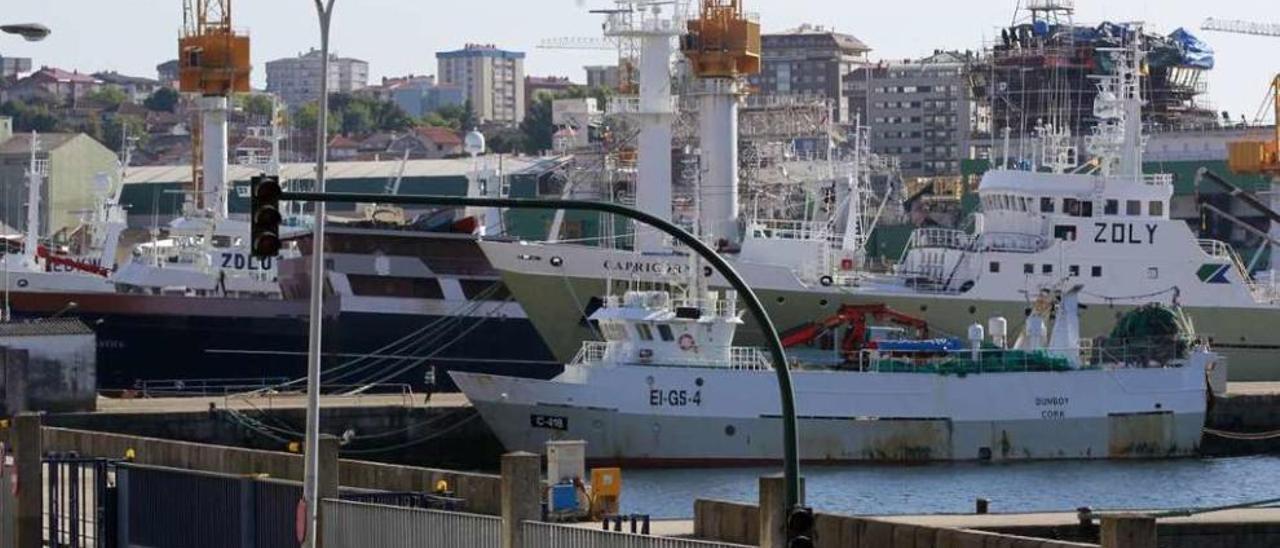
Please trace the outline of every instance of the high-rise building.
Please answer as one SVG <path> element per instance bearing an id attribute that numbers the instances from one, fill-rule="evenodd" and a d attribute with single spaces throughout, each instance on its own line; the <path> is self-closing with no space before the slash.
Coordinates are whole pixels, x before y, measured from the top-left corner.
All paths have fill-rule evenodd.
<path id="1" fill-rule="evenodd" d="M 501 123 L 517 123 L 524 119 L 525 111 L 524 53 L 499 49 L 493 45 L 468 44 L 463 49 L 437 53 L 439 84 L 461 86 L 472 104 L 475 115 L 480 122 Z"/>
<path id="2" fill-rule="evenodd" d="M 851 122 L 844 93 L 843 78 L 859 66 L 867 64 L 870 48 L 856 37 L 819 26 L 803 25 L 798 28 L 780 33 L 762 35 L 762 72 L 748 79 L 764 95 L 799 95 L 827 98 L 832 107 L 835 122 L 843 124 Z"/>
<path id="3" fill-rule="evenodd" d="M 274 60 L 266 63 L 267 83 L 267 91 L 276 94 L 290 107 L 297 107 L 319 98 L 322 59 L 320 50 L 313 49 L 297 57 Z M 367 62 L 350 58 L 342 58 L 330 53 L 329 87 L 330 93 L 350 93 L 368 86 L 369 71 Z"/>
<path id="4" fill-rule="evenodd" d="M 880 63 L 859 68 L 847 75 L 845 81 L 848 109 L 860 123 L 870 127 L 870 145 L 873 152 L 898 157 L 904 176 L 959 175 L 961 160 L 969 157 L 970 139 L 974 109 L 967 76 L 969 57 L 963 53 L 941 51 L 923 59 Z"/>
<path id="5" fill-rule="evenodd" d="M 27 57 L 20 57 L 0 56 L 0 77 L 10 78 L 11 77 L 19 77 L 32 72 L 33 68 L 32 59 Z"/>

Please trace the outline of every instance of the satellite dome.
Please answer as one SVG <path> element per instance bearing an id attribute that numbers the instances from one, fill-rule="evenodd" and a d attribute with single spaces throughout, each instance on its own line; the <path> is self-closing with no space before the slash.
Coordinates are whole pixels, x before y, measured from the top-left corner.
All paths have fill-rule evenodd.
<path id="1" fill-rule="evenodd" d="M 464 151 L 470 155 L 476 155 L 483 154 L 486 149 L 486 141 L 484 135 L 474 128 L 473 130 L 467 133 L 464 140 Z"/>

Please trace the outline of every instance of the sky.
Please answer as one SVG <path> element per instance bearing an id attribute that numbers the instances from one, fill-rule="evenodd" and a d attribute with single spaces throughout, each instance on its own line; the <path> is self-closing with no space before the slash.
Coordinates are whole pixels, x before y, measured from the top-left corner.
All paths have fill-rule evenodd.
<path id="1" fill-rule="evenodd" d="M 469 42 L 494 43 L 500 47 L 527 52 L 526 72 L 533 75 L 561 75 L 584 81 L 583 65 L 610 62 L 610 53 L 536 49 L 537 42 L 545 38 L 599 35 L 601 19 L 586 10 L 611 6 L 611 0 L 336 0 L 331 47 L 336 53 L 369 61 L 371 77 L 435 73 L 435 51 L 456 49 Z M 182 23 L 182 0 L 7 0 L 2 22 L 42 22 L 54 30 L 44 42 L 28 43 L 15 36 L 0 35 L 0 55 L 33 57 L 35 64 L 85 71 L 112 70 L 134 75 L 155 77 L 154 65 L 176 56 L 176 39 Z M 1016 0 L 745 0 L 747 10 L 759 13 L 765 32 L 784 30 L 808 21 L 854 35 L 873 48 L 872 59 L 902 59 L 927 55 L 935 49 L 978 49 L 1013 20 Z M 1146 21 L 1148 29 L 1166 33 L 1183 26 L 1203 37 L 1217 51 L 1217 65 L 1210 76 L 1210 102 L 1216 109 L 1253 118 L 1267 95 L 1267 86 L 1280 67 L 1280 39 L 1196 31 L 1205 17 L 1280 22 L 1280 11 L 1273 0 L 1076 0 L 1076 21 L 1086 23 L 1109 21 Z M 234 25 L 252 36 L 256 86 L 264 85 L 263 64 L 268 60 L 295 55 L 320 44 L 313 0 L 239 0 L 234 7 Z"/>

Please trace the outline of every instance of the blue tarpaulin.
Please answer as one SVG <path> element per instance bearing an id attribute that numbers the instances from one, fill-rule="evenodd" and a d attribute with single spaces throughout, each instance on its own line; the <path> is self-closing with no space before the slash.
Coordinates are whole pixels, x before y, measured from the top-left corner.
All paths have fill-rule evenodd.
<path id="1" fill-rule="evenodd" d="M 1168 36 L 1181 48 L 1183 65 L 1207 70 L 1215 68 L 1214 50 L 1206 43 L 1183 28 L 1179 28 Z"/>

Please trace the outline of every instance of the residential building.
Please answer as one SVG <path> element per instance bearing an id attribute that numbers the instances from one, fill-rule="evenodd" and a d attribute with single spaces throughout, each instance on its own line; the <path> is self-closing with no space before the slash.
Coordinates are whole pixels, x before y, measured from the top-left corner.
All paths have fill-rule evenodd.
<path id="1" fill-rule="evenodd" d="M 461 155 L 463 151 L 463 141 L 460 135 L 451 129 L 438 127 L 418 127 L 407 134 L 392 141 L 388 148 L 388 155 L 392 157 L 402 157 L 407 150 L 410 159 L 439 159 Z"/>
<path id="2" fill-rule="evenodd" d="M 128 96 L 130 102 L 141 103 L 162 86 L 160 81 L 142 77 L 126 76 L 113 71 L 96 73 L 92 76 L 96 78 L 105 86 L 118 88 Z"/>
<path id="3" fill-rule="evenodd" d="M 17 78 L 32 72 L 32 58 L 0 56 L 0 78 Z"/>
<path id="4" fill-rule="evenodd" d="M 616 65 L 596 65 L 592 66 L 585 66 L 587 87 L 592 88 L 602 87 L 616 90 L 620 88 L 622 81 L 620 68 Z"/>
<path id="5" fill-rule="evenodd" d="M 853 119 L 870 128 L 870 146 L 874 153 L 898 157 L 904 176 L 960 175 L 960 161 L 969 158 L 972 122 L 974 111 L 967 73 L 968 62 L 964 53 L 938 51 L 934 55 L 918 60 L 890 61 L 859 68 L 848 74 L 845 80 L 845 93 Z"/>
<path id="6" fill-rule="evenodd" d="M 277 94 L 287 106 L 295 108 L 319 98 L 321 83 L 320 77 L 322 61 L 321 51 L 313 49 L 296 57 L 273 60 L 266 63 L 267 83 L 267 92 Z M 331 93 L 352 93 L 367 86 L 369 74 L 368 63 L 357 59 L 340 57 L 330 53 L 329 89 Z"/>
<path id="7" fill-rule="evenodd" d="M 512 124 L 522 121 L 525 114 L 524 63 L 525 53 L 499 49 L 493 45 L 468 44 L 463 49 L 437 53 L 439 83 L 462 86 L 478 120 L 483 123 Z"/>
<path id="8" fill-rule="evenodd" d="M 48 236 L 79 225 L 82 211 L 91 209 L 94 205 L 94 179 L 99 173 L 114 174 L 117 168 L 117 156 L 102 144 L 83 133 L 42 133 L 36 137 L 37 147 L 36 160 L 38 168 L 46 174 L 41 190 L 40 209 L 40 235 Z M 0 222 L 15 228 L 26 227 L 27 182 L 26 173 L 30 165 L 32 134 L 12 134 L 12 119 L 0 116 L 0 189 Z"/>
<path id="9" fill-rule="evenodd" d="M 157 75 L 157 79 L 164 85 L 171 88 L 177 88 L 178 85 L 180 65 L 178 60 L 174 59 L 160 64 L 156 66 Z"/>
<path id="10" fill-rule="evenodd" d="M 841 124 L 851 123 L 843 82 L 843 78 L 859 66 L 867 64 L 870 48 L 856 37 L 819 26 L 803 25 L 795 29 L 762 36 L 762 72 L 749 77 L 749 81 L 763 95 L 797 95 L 821 97 L 828 100 L 833 110 L 834 121 Z"/>
<path id="11" fill-rule="evenodd" d="M 467 97 L 466 91 L 461 85 L 439 84 L 428 90 L 423 103 L 423 110 L 428 113 L 437 111 L 443 108 L 451 106 L 461 106 L 465 104 Z"/>
<path id="12" fill-rule="evenodd" d="M 360 143 L 348 137 L 341 135 L 337 135 L 332 139 L 328 145 L 328 158 L 337 161 L 342 161 L 353 160 L 359 156 Z"/>
<path id="13" fill-rule="evenodd" d="M 35 98 L 51 99 L 66 104 L 74 105 L 77 100 L 98 89 L 102 83 L 91 75 L 49 67 L 42 67 L 39 71 L 19 80 L 3 92 L 6 100 L 17 100 L 28 101 Z"/>
<path id="14" fill-rule="evenodd" d="M 567 77 L 561 77 L 551 76 L 547 77 L 525 76 L 525 94 L 526 100 L 525 104 L 526 110 L 536 101 L 540 95 L 545 94 L 553 98 L 566 92 L 573 88 L 581 86 L 574 83 Z"/>

